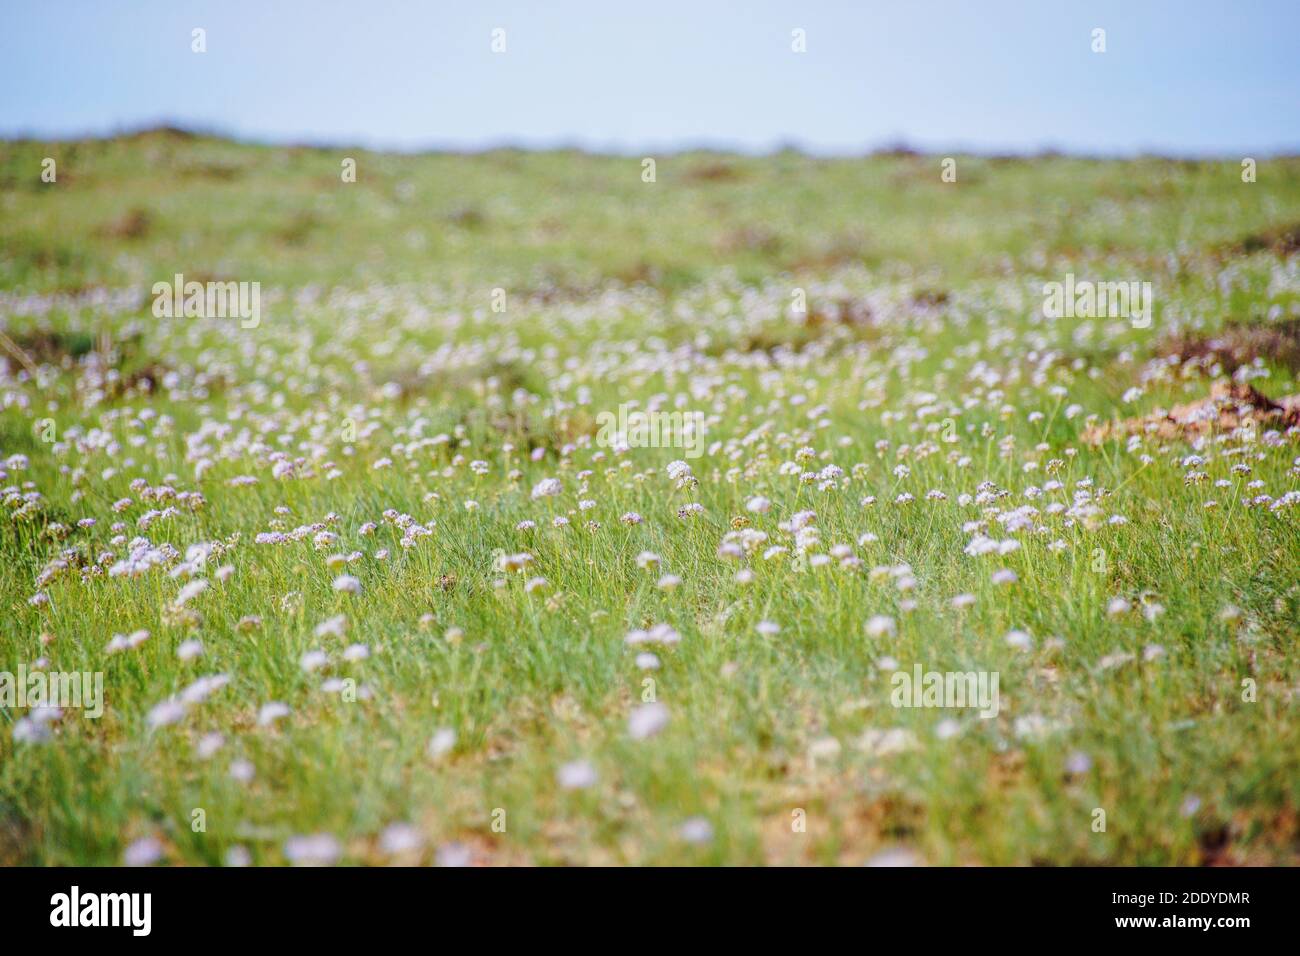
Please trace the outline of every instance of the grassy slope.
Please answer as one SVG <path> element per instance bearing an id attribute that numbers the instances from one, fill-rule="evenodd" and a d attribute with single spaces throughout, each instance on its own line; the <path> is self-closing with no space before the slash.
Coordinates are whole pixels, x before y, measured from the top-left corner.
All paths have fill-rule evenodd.
<path id="1" fill-rule="evenodd" d="M 1 308 L 8 334 L 25 342 L 42 329 L 99 351 L 128 384 L 152 368 L 152 394 L 102 376 L 93 354 L 4 382 L 0 456 L 30 456 L 0 486 L 32 482 L 45 499 L 31 520 L 0 522 L 0 667 L 49 656 L 52 668 L 104 670 L 110 710 L 98 723 L 68 717 L 51 743 L 24 746 L 0 731 L 0 862 L 115 863 L 134 838 L 159 835 L 172 861 L 217 863 L 236 844 L 273 863 L 292 834 L 334 833 L 349 860 L 381 859 L 376 834 L 395 821 L 416 824 L 432 848 L 459 841 L 490 862 L 857 862 L 899 844 L 931 862 L 1295 862 L 1300 824 L 1295 511 L 1242 506 L 1243 496 L 1296 489 L 1295 443 L 1207 446 L 1204 484 L 1184 483 L 1185 443 L 1080 445 L 1081 424 L 1202 396 L 1211 376 L 1145 364 L 1164 335 L 1295 313 L 1298 260 L 1270 249 L 1243 256 L 1241 240 L 1300 220 L 1300 160 L 1263 162 L 1258 183 L 1241 184 L 1237 164 L 959 158 L 959 183 L 940 183 L 937 158 L 658 157 L 658 182 L 642 183 L 640 161 L 565 153 L 411 157 L 255 147 L 157 133 L 102 143 L 0 146 L 0 290 L 46 297 Z M 130 580 L 65 571 L 46 585 L 50 607 L 30 607 L 35 578 L 61 547 L 123 555 L 111 522 L 158 542 L 228 541 L 235 574 L 192 602 L 198 621 L 166 610 L 181 584 L 160 572 Z M 709 438 L 724 445 L 692 463 L 699 487 L 679 490 L 663 473 L 677 449 L 636 449 L 623 456 L 587 445 L 597 412 L 663 394 L 711 414 Z M 774 503 L 750 524 L 789 546 L 777 522 L 814 508 L 822 545 L 852 544 L 864 567 L 793 570 L 787 559 L 749 558 L 756 579 L 743 587 L 717 547 L 754 493 Z M 905 668 L 999 670 L 1004 713 L 992 722 L 962 712 L 958 737 L 934 733 L 952 711 L 890 708 L 886 655 Z M 155 321 L 144 294 L 174 273 L 263 282 L 266 315 L 256 331 L 223 320 Z M 1160 297 L 1155 324 L 1041 319 L 1041 283 L 1072 271 L 1081 278 L 1152 280 Z M 1046 532 L 1020 531 L 1021 549 L 1002 558 L 965 556 L 963 523 L 993 516 L 956 500 L 986 479 L 1012 493 L 993 507 L 1037 506 Z M 140 530 L 135 478 L 204 493 L 205 507 Z M 148 710 L 204 673 L 233 681 L 176 725 L 150 730 Z M 636 669 L 624 633 L 663 620 L 684 636 L 650 675 Z M 673 719 L 653 741 L 631 741 L 625 725 L 649 675 Z M 547 593 L 495 586 L 494 550 L 531 552 Z M 1045 514 L 1086 479 L 1106 490 L 1099 528 Z M 778 471 L 804 446 L 847 472 L 841 487 L 824 490 Z M 355 676 L 373 696 L 347 704 L 297 663 L 314 646 L 330 652 L 328 675 Z M 333 511 L 335 544 L 254 545 L 256 532 L 323 521 Z M 335 595 L 326 556 L 356 550 L 362 596 Z M 407 551 L 380 515 L 388 507 L 438 525 Z M 558 766 L 587 758 L 600 782 L 577 793 L 556 786 Z M 139 291 L 141 304 L 106 307 L 74 299 L 97 286 Z M 1273 395 L 1299 391 L 1292 369 L 1266 363 L 1256 385 Z M 652 549 L 684 584 L 665 593 L 634 558 Z M 273 480 L 271 451 L 314 461 L 315 476 Z M 153 635 L 139 650 L 106 656 L 107 638 L 142 627 Z M 1105 613 L 1119 595 L 1165 608 L 1156 619 Z M 316 623 L 340 611 L 352 622 L 347 640 L 313 637 Z M 915 611 L 889 577 L 869 569 L 910 563 Z M 677 827 L 699 815 L 715 828 L 707 846 L 682 842 Z M 436 727 L 456 729 L 455 750 L 434 761 L 424 751 Z M 255 723 L 264 702 L 285 701 L 294 713 L 271 729 Z M 787 312 L 797 286 L 821 319 L 804 326 Z M 563 478 L 562 496 L 536 503 L 528 490 L 544 476 Z M 898 635 L 867 636 L 862 624 L 876 613 L 898 618 Z M 838 302 L 867 304 L 869 323 L 835 322 Z M 889 754 L 871 730 L 908 730 L 908 748 Z M 1066 489 L 1030 499 L 1056 458 Z M 174 648 L 198 635 L 207 654 L 182 664 Z M 194 744 L 211 730 L 227 743 L 205 761 Z M 98 519 L 56 543 L 49 524 Z M 41 443 L 33 422 L 54 418 L 60 444 Z M 358 157 L 358 183 L 338 181 L 342 156 Z M 45 155 L 59 160 L 58 184 L 37 179 Z M 257 768 L 247 785 L 227 773 L 239 757 Z M 368 662 L 341 660 L 351 641 L 370 645 Z M 186 448 L 204 421 L 230 426 Z M 505 315 L 489 310 L 494 287 L 510 293 Z M 1012 628 L 1032 634 L 1032 650 L 1007 645 Z M 1018 585 L 991 584 L 998 567 L 1016 570 Z M 692 499 L 706 508 L 698 519 L 675 516 Z M 1242 702 L 1244 677 L 1258 682 L 1258 701 Z M 793 810 L 807 811 L 807 833 L 791 832 Z M 193 808 L 205 809 L 207 832 L 191 831 Z M 965 612 L 948 604 L 961 591 L 977 597 Z M 1106 833 L 1092 831 L 1094 808 L 1107 810 Z M 412 445 L 444 432 L 462 444 Z"/>

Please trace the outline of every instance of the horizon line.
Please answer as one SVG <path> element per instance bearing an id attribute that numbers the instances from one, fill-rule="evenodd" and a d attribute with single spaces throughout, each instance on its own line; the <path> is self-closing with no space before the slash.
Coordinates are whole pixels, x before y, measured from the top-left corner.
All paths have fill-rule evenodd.
<path id="1" fill-rule="evenodd" d="M 614 144 L 595 144 L 580 137 L 553 137 L 544 142 L 498 138 L 471 145 L 435 140 L 410 146 L 325 139 L 313 140 L 242 135 L 215 125 L 194 124 L 162 119 L 152 122 L 122 125 L 109 132 L 63 133 L 49 136 L 22 130 L 0 134 L 0 144 L 108 142 L 154 134 L 169 134 L 183 137 L 214 139 L 237 145 L 329 151 L 352 150 L 391 155 L 476 155 L 506 151 L 536 153 L 576 152 L 597 157 L 627 157 L 710 153 L 761 158 L 792 152 L 815 159 L 855 159 L 879 156 L 962 156 L 989 159 L 1030 159 L 1061 158 L 1100 161 L 1159 159 L 1182 162 L 1238 161 L 1246 158 L 1284 160 L 1300 158 L 1300 143 L 1229 152 L 1213 150 L 1172 150 L 1150 145 L 1124 150 L 1089 152 L 1047 142 L 1032 146 L 977 146 L 957 143 L 940 146 L 925 145 L 898 135 L 859 147 L 825 149 L 795 140 L 777 140 L 760 147 L 710 140 L 683 141 L 670 145 L 647 144 L 637 147 Z"/>

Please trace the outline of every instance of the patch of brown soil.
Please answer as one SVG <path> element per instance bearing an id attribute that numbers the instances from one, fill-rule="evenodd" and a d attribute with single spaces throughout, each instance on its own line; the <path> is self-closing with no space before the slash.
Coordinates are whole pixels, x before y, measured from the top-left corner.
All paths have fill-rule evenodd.
<path id="1" fill-rule="evenodd" d="M 449 222 L 458 227 L 471 230 L 482 228 L 487 222 L 487 215 L 479 208 L 475 206 L 465 206 L 457 209 L 448 214 L 446 218 Z"/>
<path id="2" fill-rule="evenodd" d="M 1085 442 L 1095 445 L 1111 439 L 1133 434 L 1150 435 L 1165 439 L 1176 439 L 1214 432 L 1228 432 L 1248 423 L 1276 428 L 1300 427 L 1300 393 L 1274 401 L 1247 383 L 1219 382 L 1214 384 L 1207 398 L 1176 406 L 1166 413 L 1143 416 L 1087 427 L 1082 436 Z"/>
<path id="3" fill-rule="evenodd" d="M 768 256 L 777 255 L 785 245 L 779 234 L 765 227 L 749 225 L 729 231 L 714 241 L 713 245 L 716 250 L 723 253 L 755 252 Z"/>
<path id="4" fill-rule="evenodd" d="M 826 303 L 810 306 L 805 324 L 809 329 L 817 329 L 838 325 L 860 330 L 875 326 L 875 317 L 869 304 L 861 299 L 842 297 Z"/>
<path id="5" fill-rule="evenodd" d="M 225 182 L 233 181 L 245 177 L 246 170 L 240 166 L 218 162 L 197 162 L 183 167 L 178 171 L 181 176 Z M 329 181 L 332 185 L 336 178 L 332 176 Z"/>
<path id="6" fill-rule="evenodd" d="M 118 381 L 118 391 L 123 395 L 154 392 L 161 383 L 164 377 L 170 370 L 166 367 L 157 363 L 152 363 L 124 375 Z"/>
<path id="7" fill-rule="evenodd" d="M 38 365 L 44 363 L 61 364 L 65 358 L 77 359 L 93 350 L 95 340 L 87 333 L 67 333 L 37 328 L 20 333 L 16 332 L 0 339 L 0 350 L 26 365 L 30 362 Z"/>
<path id="8" fill-rule="evenodd" d="M 743 178 L 743 173 L 734 166 L 725 162 L 718 161 L 700 164 L 689 169 L 685 172 L 684 177 L 688 182 L 724 182 L 733 181 Z"/>
<path id="9" fill-rule="evenodd" d="M 290 216 L 276 233 L 276 239 L 281 243 L 286 245 L 295 246 L 303 244 L 322 224 L 321 218 L 315 213 L 309 210 L 301 210 Z"/>
<path id="10" fill-rule="evenodd" d="M 1233 324 L 1210 336 L 1182 335 L 1166 340 L 1158 349 L 1158 355 L 1176 357 L 1184 362 L 1193 361 L 1207 368 L 1219 363 L 1227 375 L 1259 358 L 1293 369 L 1300 369 L 1300 318 L 1274 323 Z"/>
<path id="11" fill-rule="evenodd" d="M 148 211 L 136 206 L 117 218 L 103 225 L 99 231 L 101 236 L 112 239 L 121 240 L 136 240 L 145 237 L 149 232 L 152 226 L 152 218 Z"/>
<path id="12" fill-rule="evenodd" d="M 950 296 L 948 291 L 941 289 L 924 288 L 918 290 L 913 294 L 912 301 L 914 306 L 921 309 L 935 309 L 940 308 L 949 302 Z"/>
<path id="13" fill-rule="evenodd" d="M 1272 228 L 1248 235 L 1238 242 L 1234 250 L 1242 255 L 1265 251 L 1271 251 L 1284 257 L 1300 252 L 1300 222 Z"/>

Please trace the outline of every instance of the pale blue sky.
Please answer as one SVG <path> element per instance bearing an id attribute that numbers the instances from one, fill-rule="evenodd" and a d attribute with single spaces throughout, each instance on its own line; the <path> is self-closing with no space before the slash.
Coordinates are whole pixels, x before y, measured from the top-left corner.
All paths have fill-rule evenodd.
<path id="1" fill-rule="evenodd" d="M 1251 155 L 1300 151 L 1300 0 L 1017 0 L 908 0 L 844 2 L 549 0 L 518 4 L 483 0 L 134 0 L 0 0 L 0 136 L 66 137 L 170 122 L 257 140 L 354 144 L 395 148 L 571 145 L 635 153 L 702 143 L 758 151 L 793 142 L 817 153 L 854 153 L 900 139 L 924 149 L 1034 150 L 1048 146 L 1074 152 Z M 207 29 L 207 53 L 190 52 L 193 27 Z M 491 53 L 491 30 L 506 29 L 507 53 Z M 791 53 L 791 30 L 806 30 L 807 53 Z M 1105 28 L 1107 53 L 1091 52 L 1091 30 Z"/>

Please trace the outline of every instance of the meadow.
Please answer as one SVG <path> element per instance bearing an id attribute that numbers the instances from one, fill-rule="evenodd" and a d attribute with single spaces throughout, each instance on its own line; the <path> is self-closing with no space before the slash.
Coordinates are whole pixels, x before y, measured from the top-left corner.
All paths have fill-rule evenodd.
<path id="1" fill-rule="evenodd" d="M 1238 161 L 959 156 L 949 183 L 939 158 L 901 148 L 858 158 L 690 153 L 624 158 L 568 151 L 408 154 L 249 145 L 162 128 L 103 141 L 0 144 L 0 670 L 103 674 L 103 714 L 10 705 L 0 709 L 0 864 L 1181 864 L 1294 864 L 1300 856 L 1300 442 L 1300 283 L 1300 158 L 1260 158 L 1254 182 Z M 260 282 L 260 318 L 157 316 L 151 288 L 180 274 L 197 283 Z M 1045 311 L 1044 286 L 1067 281 L 1151 283 L 1149 319 Z M 997 712 L 924 697 L 900 707 L 895 674 L 996 674 Z"/>

